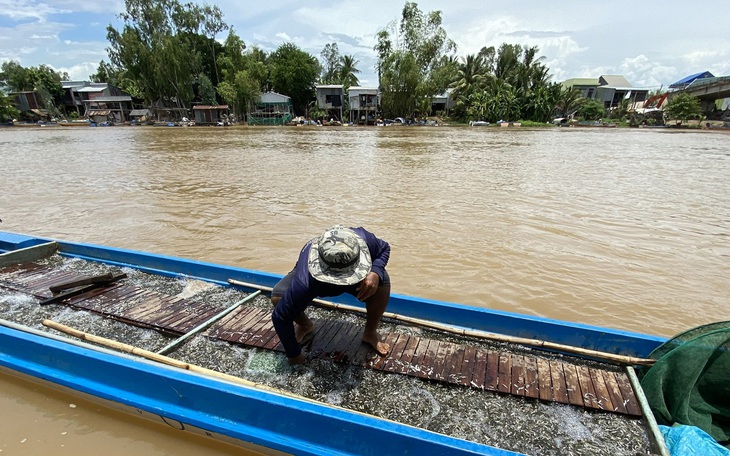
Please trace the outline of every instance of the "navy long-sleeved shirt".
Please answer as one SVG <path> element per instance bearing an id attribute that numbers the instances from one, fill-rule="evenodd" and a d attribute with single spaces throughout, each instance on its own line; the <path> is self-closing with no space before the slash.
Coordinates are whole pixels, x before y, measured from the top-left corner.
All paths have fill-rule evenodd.
<path id="1" fill-rule="evenodd" d="M 308 268 L 308 257 L 311 244 L 311 240 L 302 249 L 294 269 L 295 275 L 288 290 L 284 294 L 272 313 L 272 322 L 288 357 L 292 358 L 298 356 L 301 352 L 301 347 L 296 340 L 293 321 L 299 315 L 308 307 L 314 298 L 337 296 L 347 292 L 355 292 L 359 284 L 349 285 L 337 285 L 319 281 L 312 277 Z M 376 272 L 382 283 L 385 267 L 389 259 L 390 247 L 388 243 L 361 227 L 351 229 L 365 240 L 369 250 L 372 262 L 371 272 Z"/>

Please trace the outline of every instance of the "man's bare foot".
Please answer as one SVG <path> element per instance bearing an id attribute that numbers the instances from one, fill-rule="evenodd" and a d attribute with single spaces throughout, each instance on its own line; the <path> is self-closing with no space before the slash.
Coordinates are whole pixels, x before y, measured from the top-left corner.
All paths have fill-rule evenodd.
<path id="1" fill-rule="evenodd" d="M 379 355 L 384 356 L 388 354 L 391 348 L 389 344 L 385 342 L 381 341 L 377 335 L 373 336 L 363 336 L 362 341 L 367 344 L 371 346 Z"/>
<path id="2" fill-rule="evenodd" d="M 293 365 L 298 364 L 304 364 L 307 362 L 307 358 L 303 350 L 298 356 L 291 358 L 287 358 L 289 363 Z"/>
<path id="3" fill-rule="evenodd" d="M 315 327 L 311 324 L 306 326 L 304 325 L 295 325 L 295 335 L 296 339 L 299 344 L 307 343 L 313 335 Z"/>

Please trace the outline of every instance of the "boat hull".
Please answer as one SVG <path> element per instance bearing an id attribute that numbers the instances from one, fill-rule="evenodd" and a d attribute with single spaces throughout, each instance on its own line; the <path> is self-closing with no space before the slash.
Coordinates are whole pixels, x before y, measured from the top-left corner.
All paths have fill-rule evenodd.
<path id="1" fill-rule="evenodd" d="M 514 453 L 454 438 L 324 404 L 237 384 L 94 347 L 84 343 L 71 343 L 6 323 L 0 326 L 0 366 L 20 374 L 61 386 L 106 402 L 115 403 L 117 408 L 162 421 L 175 428 L 187 430 L 242 447 L 270 454 L 292 454 L 318 456 L 323 454 L 344 455 L 383 454 L 383 442 L 387 442 L 388 453 L 397 454 L 490 455 L 514 455 Z"/>
<path id="2" fill-rule="evenodd" d="M 320 455 L 428 454 L 451 455 L 512 455 L 516 453 L 451 437 L 281 392 L 246 385 L 148 361 L 5 322 L 0 322 L 0 367 L 24 376 L 57 385 L 111 404 L 121 409 L 248 449 L 274 454 Z M 464 328 L 535 339 L 631 356 L 646 356 L 665 340 L 659 337 L 467 306 L 458 304 L 399 295 L 392 295 L 387 311 L 402 315 Z M 16 254 L 24 249 L 45 251 L 37 246 L 52 244 L 61 255 L 125 267 L 170 277 L 185 277 L 230 286 L 230 280 L 272 288 L 282 276 L 264 272 L 137 251 L 0 232 L 0 253 Z M 362 303 L 347 294 L 333 301 L 361 307 Z"/>

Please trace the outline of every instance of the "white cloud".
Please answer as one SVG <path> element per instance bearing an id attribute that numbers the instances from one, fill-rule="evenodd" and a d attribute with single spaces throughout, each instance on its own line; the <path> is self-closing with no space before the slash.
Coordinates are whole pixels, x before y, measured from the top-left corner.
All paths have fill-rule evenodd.
<path id="1" fill-rule="evenodd" d="M 482 1 L 470 0 L 448 3 L 436 0 L 419 0 L 417 5 L 423 13 L 441 10 L 444 30 L 457 43 L 459 56 L 476 53 L 484 46 L 499 46 L 503 43 L 537 46 L 555 81 L 576 77 L 597 77 L 603 74 L 622 74 L 633 84 L 648 87 L 666 85 L 692 73 L 708 70 L 719 76 L 730 74 L 730 43 L 721 28 L 706 25 L 730 23 L 730 8 L 682 8 L 678 0 L 668 0 L 659 8 L 649 3 L 618 0 L 609 4 L 595 4 L 587 11 L 583 2 L 566 0 L 558 7 L 553 4 L 522 0 L 487 5 Z M 216 4 L 224 15 L 224 19 L 249 46 L 256 45 L 269 53 L 285 42 L 292 42 L 317 58 L 326 43 L 337 42 L 341 53 L 354 56 L 359 62 L 361 84 L 378 84 L 374 73 L 376 33 L 390 23 L 399 21 L 404 1 L 372 0 L 366 3 L 349 0 L 334 2 L 265 2 L 254 5 L 238 0 L 191 0 L 197 3 Z M 82 0 L 0 0 L 0 61 L 17 60 L 24 66 L 47 64 L 56 69 L 85 77 L 94 72 L 99 61 L 107 58 L 104 24 L 113 23 L 120 25 L 117 14 L 125 9 L 123 0 L 94 1 Z M 626 17 L 617 19 L 616 11 L 631 11 Z"/>

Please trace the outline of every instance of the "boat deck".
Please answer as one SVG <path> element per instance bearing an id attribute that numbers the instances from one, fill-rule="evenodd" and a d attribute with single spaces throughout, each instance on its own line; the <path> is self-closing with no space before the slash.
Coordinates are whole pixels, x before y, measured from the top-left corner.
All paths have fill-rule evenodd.
<path id="1" fill-rule="evenodd" d="M 609 366 L 603 368 L 540 356 L 532 353 L 517 353 L 437 340 L 396 332 L 383 335 L 393 348 L 387 356 L 379 356 L 366 344 L 361 343 L 362 326 L 345 321 L 315 319 L 316 331 L 308 346 L 310 356 L 387 372 L 533 399 L 640 417 L 641 411 L 627 375 Z M 59 300 L 58 304 L 89 311 L 133 325 L 153 329 L 172 336 L 182 336 L 219 314 L 221 308 L 204 302 L 167 295 L 157 291 L 141 288 L 123 281 L 118 281 L 106 286 L 97 287 Z M 247 306 L 241 306 L 208 328 L 207 337 L 245 346 L 283 351 L 270 319 L 271 310 Z M 79 273 L 32 262 L 0 268 L 0 287 L 32 295 L 42 300 L 54 297 L 49 287 L 83 278 Z"/>

